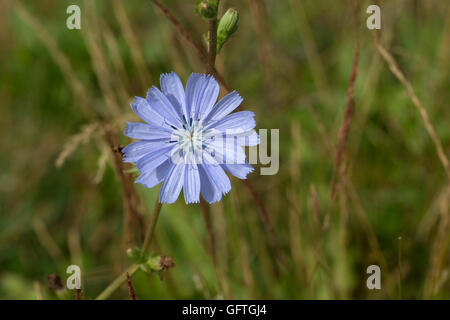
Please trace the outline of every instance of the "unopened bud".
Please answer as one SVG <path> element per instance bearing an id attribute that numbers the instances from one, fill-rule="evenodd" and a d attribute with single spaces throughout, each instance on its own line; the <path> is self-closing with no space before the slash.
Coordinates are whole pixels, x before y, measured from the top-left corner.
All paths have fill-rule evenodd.
<path id="1" fill-rule="evenodd" d="M 218 25 L 217 32 L 217 52 L 219 52 L 225 43 L 233 33 L 235 33 L 238 27 L 237 22 L 238 24 L 239 16 L 238 11 L 230 7 L 226 12 L 220 20 Z"/>
<path id="2" fill-rule="evenodd" d="M 145 261 L 144 268 L 148 271 L 164 271 L 170 268 L 174 267 L 174 264 L 171 257 L 167 256 L 161 256 L 155 253 L 152 253 L 146 262 Z"/>
<path id="3" fill-rule="evenodd" d="M 196 2 L 196 6 L 195 11 L 201 16 L 206 19 L 211 19 L 216 18 L 218 9 L 218 0 L 197 0 Z"/>
<path id="4" fill-rule="evenodd" d="M 130 248 L 128 249 L 127 250 L 127 255 L 130 260 L 131 261 L 135 263 L 142 263 L 143 259 L 143 254 L 140 248 Z"/>
<path id="5" fill-rule="evenodd" d="M 146 262 L 145 265 L 147 269 L 154 271 L 159 271 L 163 268 L 160 265 L 160 261 L 161 257 L 155 253 L 152 253 L 149 258 Z"/>

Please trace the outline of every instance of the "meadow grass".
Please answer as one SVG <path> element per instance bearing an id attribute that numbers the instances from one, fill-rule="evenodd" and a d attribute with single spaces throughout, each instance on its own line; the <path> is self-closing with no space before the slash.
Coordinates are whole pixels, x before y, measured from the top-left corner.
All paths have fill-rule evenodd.
<path id="1" fill-rule="evenodd" d="M 117 289 L 108 293 L 109 298 L 130 299 L 130 287 L 138 299 L 259 299 L 345 299 L 450 298 L 449 263 L 450 226 L 449 109 L 450 6 L 445 0 L 382 2 L 382 31 L 369 31 L 365 26 L 367 1 L 247 1 L 221 0 L 221 12 L 232 6 L 240 12 L 239 28 L 215 59 L 215 69 L 201 34 L 208 32 L 208 23 L 194 13 L 194 1 L 60 1 L 3 1 L 0 10 L 1 119 L 2 147 L 0 183 L 0 299 L 75 299 L 74 291 L 57 290 L 48 283 L 47 275 L 56 274 L 65 282 L 67 265 L 76 264 L 82 268 L 82 299 L 94 299 L 117 278 Z M 221 96 L 235 89 L 245 98 L 241 108 L 255 112 L 258 128 L 280 128 L 280 171 L 274 176 L 259 176 L 259 166 L 244 184 L 231 177 L 232 191 L 219 203 L 186 206 L 183 199 L 153 211 L 159 188 L 147 189 L 133 182 L 135 175 L 132 167 L 121 162 L 120 147 L 129 143 L 122 133 L 126 122 L 138 120 L 128 105 L 134 96 L 143 96 L 148 87 L 158 84 L 159 74 L 175 70 L 185 82 L 191 72 L 205 72 L 206 63 L 221 85 Z M 128 260 L 126 249 L 141 246 L 156 211 L 159 215 L 149 250 L 171 258 L 176 265 L 161 274 L 143 272 Z M 66 29 L 66 7 L 75 2 L 82 7 L 82 30 Z M 366 268 L 373 263 L 382 267 L 382 290 L 368 290 Z M 131 285 L 125 284 L 128 270 Z"/>

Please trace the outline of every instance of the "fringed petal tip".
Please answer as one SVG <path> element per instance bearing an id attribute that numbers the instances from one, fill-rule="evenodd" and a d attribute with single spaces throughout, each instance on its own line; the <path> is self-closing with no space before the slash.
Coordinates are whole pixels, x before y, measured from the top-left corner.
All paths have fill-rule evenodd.
<path id="1" fill-rule="evenodd" d="M 200 203 L 200 199 L 196 200 L 186 200 L 185 198 L 185 202 L 188 206 L 188 204 Z"/>

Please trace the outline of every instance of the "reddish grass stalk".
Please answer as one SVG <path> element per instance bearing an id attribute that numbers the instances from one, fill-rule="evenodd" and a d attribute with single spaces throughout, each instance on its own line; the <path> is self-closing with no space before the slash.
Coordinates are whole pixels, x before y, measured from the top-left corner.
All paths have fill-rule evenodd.
<path id="1" fill-rule="evenodd" d="M 153 3 L 158 7 L 174 26 L 182 37 L 194 47 L 201 59 L 205 63 L 207 64 L 208 56 L 203 47 L 197 43 L 189 33 L 173 15 L 157 0 L 152 0 Z M 228 85 L 225 81 L 222 75 L 214 68 L 212 68 L 212 72 L 215 77 L 228 92 L 232 91 Z"/>
<path id="2" fill-rule="evenodd" d="M 207 207 L 203 201 L 200 201 L 200 205 L 199 203 L 201 213 L 205 224 L 206 230 L 208 234 L 208 247 L 215 266 L 217 267 L 217 258 L 215 250 L 215 241 L 214 234 L 212 229 L 211 220 L 208 212 L 208 208 Z"/>
<path id="3" fill-rule="evenodd" d="M 197 52 L 203 60 L 207 60 L 207 56 L 204 50 L 192 37 L 188 32 L 180 23 L 169 11 L 169 10 L 162 5 L 158 0 L 152 0 L 152 1 L 163 13 L 175 27 L 180 34 L 181 35 L 195 48 Z"/>
<path id="4" fill-rule="evenodd" d="M 130 175 L 125 173 L 124 170 L 123 163 L 118 141 L 115 133 L 114 133 L 110 124 L 106 122 L 103 125 L 104 134 L 114 160 L 114 168 L 121 182 L 124 211 L 125 213 L 124 219 L 125 221 L 124 230 L 124 245 L 127 246 L 129 241 L 129 222 L 134 222 L 134 224 L 138 226 L 139 236 L 140 241 L 144 233 L 144 223 L 142 219 L 142 215 L 139 211 L 140 201 L 135 189 L 134 184 Z"/>
<path id="5" fill-rule="evenodd" d="M 270 72 L 269 56 L 268 31 L 264 26 L 262 21 L 265 17 L 265 10 L 264 5 L 262 1 L 254 0 L 250 0 L 250 11 L 251 15 L 258 41 L 258 45 L 259 49 L 258 51 L 260 58 L 261 63 L 263 66 L 265 80 L 267 89 L 272 88 L 272 84 Z"/>
<path id="6" fill-rule="evenodd" d="M 82 300 L 82 293 L 81 289 L 75 289 L 75 299 L 78 300 Z"/>
<path id="7" fill-rule="evenodd" d="M 213 73 L 214 69 L 215 62 L 216 56 L 217 34 L 217 18 L 214 18 L 209 20 L 209 42 L 208 57 L 207 62 L 206 73 L 207 75 Z"/>
<path id="8" fill-rule="evenodd" d="M 330 184 L 330 196 L 331 202 L 333 202 L 336 194 L 336 183 L 338 179 L 340 180 L 341 171 L 342 167 L 342 160 L 345 152 L 347 140 L 351 122 L 353 118 L 354 110 L 354 85 L 356 80 L 358 68 L 359 48 L 359 38 L 356 42 L 355 52 L 354 54 L 352 68 L 350 76 L 348 89 L 347 91 L 346 108 L 344 114 L 344 118 L 341 126 L 339 132 L 338 142 L 335 155 L 334 170 L 332 178 Z"/>
<path id="9" fill-rule="evenodd" d="M 127 285 L 130 298 L 130 300 L 136 300 L 136 296 L 134 290 L 131 280 L 131 279 L 128 272 L 126 274 Z"/>
<path id="10" fill-rule="evenodd" d="M 249 192 L 253 200 L 257 206 L 261 215 L 265 228 L 268 232 L 271 244 L 280 263 L 284 266 L 286 266 L 286 258 L 281 250 L 274 232 L 274 228 L 269 215 L 265 208 L 265 207 L 262 201 L 255 191 L 254 189 L 248 180 L 241 180 Z"/>
<path id="11" fill-rule="evenodd" d="M 224 292 L 228 299 L 232 299 L 231 293 L 227 290 L 226 281 L 220 265 L 219 264 L 217 258 L 217 254 L 215 248 L 215 239 L 210 217 L 208 210 L 208 206 L 201 200 L 199 205 L 205 225 L 206 230 L 208 235 L 208 249 L 210 254 L 213 261 L 214 268 L 219 285 L 220 289 Z"/>

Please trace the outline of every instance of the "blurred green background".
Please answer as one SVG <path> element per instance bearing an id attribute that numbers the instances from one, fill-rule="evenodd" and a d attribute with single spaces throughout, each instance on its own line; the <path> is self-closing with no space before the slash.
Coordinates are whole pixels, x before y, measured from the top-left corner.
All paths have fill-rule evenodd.
<path id="1" fill-rule="evenodd" d="M 213 299 L 218 298 L 311 299 L 450 298 L 450 219 L 448 181 L 423 122 L 401 83 L 395 78 L 375 48 L 375 31 L 366 29 L 367 6 L 377 1 L 273 0 L 221 0 L 220 13 L 233 6 L 240 12 L 239 28 L 217 58 L 217 67 L 229 85 L 244 97 L 243 108 L 256 112 L 257 128 L 280 128 L 280 171 L 274 176 L 260 176 L 258 168 L 249 178 L 268 210 L 285 262 L 275 256 L 261 216 L 247 190 L 236 178 L 231 178 L 232 190 L 221 202 L 207 207 L 214 239 L 213 251 L 199 205 L 185 205 L 182 195 L 174 205 L 163 205 L 152 251 L 171 257 L 176 265 L 161 276 L 140 271 L 132 279 L 138 299 Z M 148 223 L 160 186 L 149 190 L 135 184 L 139 198 L 139 217 L 127 217 L 123 202 L 121 182 L 99 120 L 109 120 L 120 144 L 129 143 L 122 134 L 125 122 L 137 120 L 128 105 L 134 95 L 144 96 L 148 87 L 159 86 L 159 73 L 176 71 L 185 83 L 191 72 L 204 72 L 205 66 L 198 54 L 151 1 L 3 0 L 0 5 L 0 96 L 1 105 L 0 208 L 0 299 L 74 299 L 74 291 L 54 290 L 46 277 L 56 273 L 65 285 L 67 265 L 76 264 L 82 268 L 83 298 L 93 299 L 130 264 L 125 249 L 141 244 L 139 221 Z M 381 42 L 393 55 L 427 111 L 448 157 L 450 145 L 449 107 L 450 3 L 444 0 L 395 0 L 378 2 L 382 10 Z M 339 183 L 336 201 L 329 201 L 336 142 L 343 115 L 356 38 L 361 40 L 358 76 L 355 87 L 355 111 L 345 152 L 345 179 Z M 194 12 L 195 0 L 160 0 L 200 44 L 208 24 Z M 373 263 L 381 267 L 382 290 L 368 290 L 366 268 Z M 81 7 L 81 30 L 66 29 L 67 7 L 72 3 Z M 110 297 L 129 300 L 125 284 Z M 211 252 L 218 256 L 215 264 Z"/>

